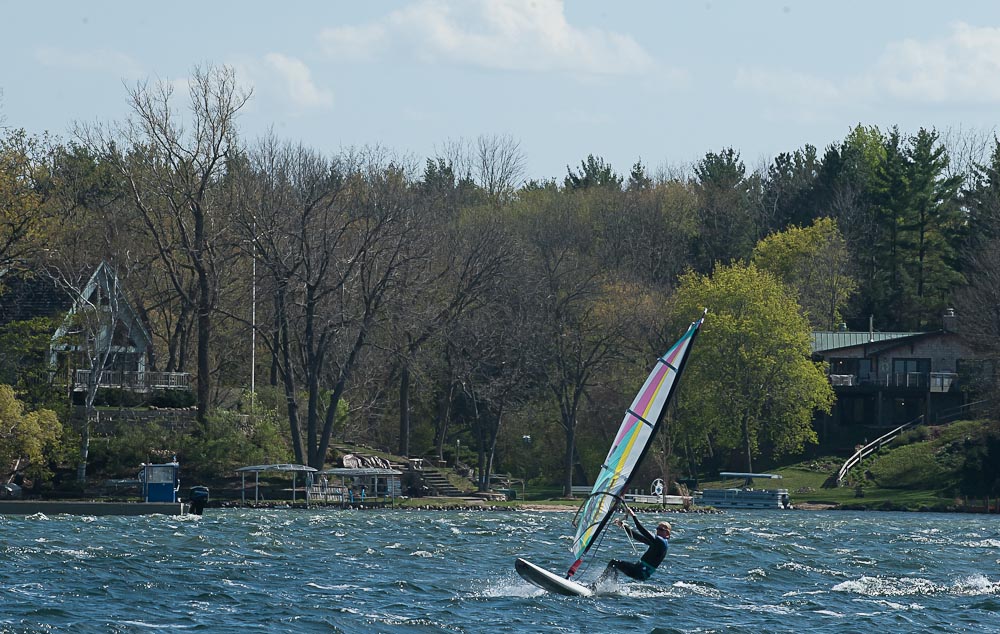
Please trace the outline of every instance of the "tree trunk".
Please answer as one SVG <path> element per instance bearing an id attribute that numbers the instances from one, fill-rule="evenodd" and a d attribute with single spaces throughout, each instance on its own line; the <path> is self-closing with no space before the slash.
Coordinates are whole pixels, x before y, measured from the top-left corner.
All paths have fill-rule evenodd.
<path id="1" fill-rule="evenodd" d="M 572 484 L 574 467 L 575 449 L 575 425 L 569 424 L 566 431 L 565 461 L 564 466 L 564 489 L 563 494 L 568 497 L 572 495 Z"/>
<path id="2" fill-rule="evenodd" d="M 410 374 L 408 362 L 404 361 L 400 373 L 399 404 L 399 454 L 404 457 L 410 457 L 410 427 L 409 404 L 409 394 Z"/>
<path id="3" fill-rule="evenodd" d="M 82 486 L 86 481 L 87 467 L 89 455 L 90 433 L 90 416 L 87 412 L 81 435 L 80 446 L 80 456 L 77 471 L 77 480 Z"/>
<path id="4" fill-rule="evenodd" d="M 437 458 L 440 462 L 444 460 L 444 456 L 443 452 L 445 441 L 450 423 L 450 403 L 454 389 L 453 384 L 449 384 L 448 388 L 440 392 L 439 397 L 435 444 L 436 448 Z"/>
<path id="5" fill-rule="evenodd" d="M 753 473 L 752 462 L 751 442 L 748 416 L 744 415 L 742 423 L 742 427 L 745 444 L 746 456 L 747 472 Z"/>

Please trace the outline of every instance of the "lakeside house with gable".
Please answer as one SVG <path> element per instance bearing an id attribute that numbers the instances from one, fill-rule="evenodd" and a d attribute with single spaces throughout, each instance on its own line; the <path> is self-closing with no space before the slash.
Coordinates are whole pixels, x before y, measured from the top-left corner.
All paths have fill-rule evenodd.
<path id="1" fill-rule="evenodd" d="M 40 317 L 55 318 L 59 325 L 52 335 L 48 351 L 48 363 L 51 370 L 50 379 L 55 385 L 64 386 L 68 395 L 74 397 L 86 391 L 96 369 L 96 387 L 146 395 L 159 390 L 190 390 L 190 375 L 185 372 L 161 372 L 155 370 L 152 337 L 126 296 L 124 286 L 111 266 L 102 260 L 79 293 L 69 293 L 54 280 L 45 276 L 15 275 L 5 277 L 4 301 L 0 314 L 0 326 Z M 98 352 L 104 366 L 94 369 L 86 358 L 89 350 Z"/>
<path id="2" fill-rule="evenodd" d="M 943 316 L 942 330 L 926 332 L 879 332 L 871 328 L 867 331 L 848 331 L 845 326 L 836 331 L 818 331 L 813 333 L 812 352 L 814 360 L 823 360 L 829 364 L 829 378 L 836 395 L 836 402 L 830 415 L 822 422 L 842 426 L 894 427 L 923 416 L 928 423 L 946 422 L 962 414 L 970 404 L 971 388 L 979 376 L 991 368 L 960 335 L 957 318 L 950 308 Z"/>

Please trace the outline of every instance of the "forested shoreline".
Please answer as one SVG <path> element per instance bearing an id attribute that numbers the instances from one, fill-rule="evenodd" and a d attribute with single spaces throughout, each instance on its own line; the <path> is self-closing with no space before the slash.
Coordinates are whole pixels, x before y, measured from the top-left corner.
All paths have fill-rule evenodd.
<path id="1" fill-rule="evenodd" d="M 292 461 L 323 468 L 338 438 L 403 454 L 474 462 L 484 489 L 493 470 L 570 485 L 603 459 L 610 438 L 650 365 L 706 307 L 709 316 L 649 470 L 674 474 L 797 453 L 817 440 L 812 417 L 832 406 L 833 394 L 822 365 L 810 360 L 809 332 L 839 328 L 917 331 L 939 328 L 942 312 L 953 307 L 962 318 L 962 334 L 987 357 L 997 357 L 1000 329 L 1000 142 L 992 136 L 857 125 L 829 148 L 795 148 L 758 167 L 747 166 L 737 148 L 710 151 L 690 169 L 651 171 L 646 165 L 610 166 L 597 154 L 569 160 L 564 177 L 529 179 L 518 140 L 500 135 L 450 143 L 441 155 L 417 160 L 378 146 L 327 153 L 274 136 L 248 140 L 239 133 L 239 113 L 251 99 L 228 67 L 196 68 L 189 102 L 165 84 L 141 83 L 127 91 L 132 118 L 106 125 L 82 124 L 68 141 L 7 125 L 0 130 L 0 300 L 6 279 L 36 277 L 77 295 L 101 261 L 112 267 L 154 344 L 153 369 L 194 375 L 198 426 L 186 457 L 222 470 L 238 460 Z M 63 394 L 37 388 L 56 321 L 8 323 L 0 333 L 0 382 L 14 387 L 0 395 L 11 431 L 0 449 L 0 466 L 29 464 L 38 478 L 49 477 L 59 464 L 76 464 L 89 431 L 71 427 Z M 148 449 L 186 451 L 145 435 L 131 442 Z"/>

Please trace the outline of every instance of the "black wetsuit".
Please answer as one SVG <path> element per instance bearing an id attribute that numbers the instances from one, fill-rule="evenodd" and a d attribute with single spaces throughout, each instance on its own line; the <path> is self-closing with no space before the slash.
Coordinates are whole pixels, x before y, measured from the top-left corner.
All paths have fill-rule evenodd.
<path id="1" fill-rule="evenodd" d="M 651 577 L 653 573 L 662 562 L 666 555 L 669 546 L 668 539 L 652 534 L 642 526 L 637 517 L 633 515 L 633 520 L 637 529 L 633 529 L 627 525 L 623 526 L 629 536 L 644 544 L 648 545 L 648 549 L 642 556 L 638 562 L 629 562 L 618 560 L 610 560 L 609 568 L 618 569 L 631 578 L 639 580 L 645 580 Z"/>

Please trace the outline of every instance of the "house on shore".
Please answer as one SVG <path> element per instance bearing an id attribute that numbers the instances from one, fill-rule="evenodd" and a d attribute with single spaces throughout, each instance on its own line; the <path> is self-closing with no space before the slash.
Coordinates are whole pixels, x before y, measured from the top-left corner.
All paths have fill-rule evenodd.
<path id="1" fill-rule="evenodd" d="M 70 293 L 55 280 L 43 275 L 5 275 L 0 304 L 0 328 L 41 317 L 53 319 L 58 326 L 52 335 L 47 353 L 50 370 L 48 381 L 61 388 L 74 400 L 95 380 L 97 389 L 111 389 L 138 395 L 141 400 L 155 391 L 168 390 L 190 391 L 190 378 L 187 372 L 159 372 L 155 370 L 151 335 L 127 298 L 123 284 L 112 267 L 101 261 L 79 293 Z M 8 368 L 7 380 L 13 382 L 15 368 Z M 101 366 L 93 367 L 98 358 Z"/>
<path id="2" fill-rule="evenodd" d="M 971 387 L 979 376 L 989 369 L 988 365 L 960 335 L 957 317 L 952 309 L 945 311 L 941 330 L 928 332 L 878 332 L 871 328 L 867 331 L 848 331 L 845 326 L 836 331 L 818 331 L 813 333 L 812 352 L 814 360 L 827 361 L 829 378 L 836 395 L 836 402 L 830 415 L 820 422 L 824 427 L 829 423 L 841 427 L 894 427 L 923 416 L 928 423 L 946 422 L 962 415 L 970 405 Z"/>

